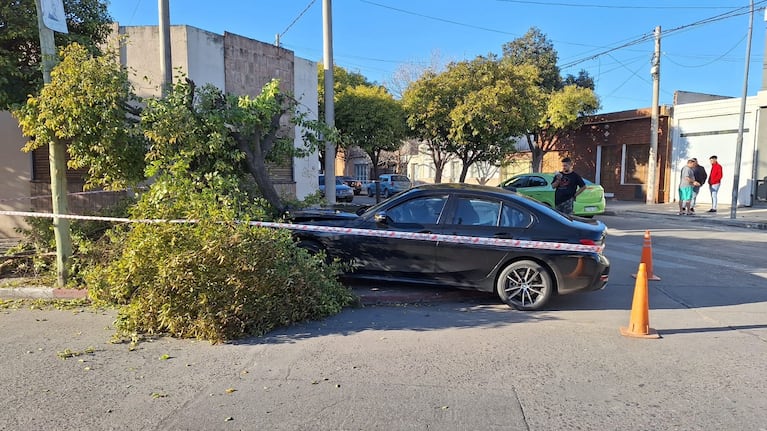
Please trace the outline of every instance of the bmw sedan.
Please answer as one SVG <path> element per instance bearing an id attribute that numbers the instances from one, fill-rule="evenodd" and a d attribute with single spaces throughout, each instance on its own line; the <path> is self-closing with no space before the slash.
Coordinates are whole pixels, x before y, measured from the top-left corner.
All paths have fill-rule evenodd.
<path id="1" fill-rule="evenodd" d="M 435 184 L 415 187 L 364 211 L 360 215 L 345 213 L 298 213 L 293 221 L 299 245 L 313 252 L 324 251 L 328 257 L 351 263 L 347 276 L 352 278 L 394 282 L 421 283 L 494 292 L 509 306 L 522 310 L 540 310 L 556 294 L 598 290 L 606 285 L 610 264 L 603 254 L 606 226 L 600 221 L 568 217 L 537 201 L 499 187 L 477 186 L 462 184 Z"/>

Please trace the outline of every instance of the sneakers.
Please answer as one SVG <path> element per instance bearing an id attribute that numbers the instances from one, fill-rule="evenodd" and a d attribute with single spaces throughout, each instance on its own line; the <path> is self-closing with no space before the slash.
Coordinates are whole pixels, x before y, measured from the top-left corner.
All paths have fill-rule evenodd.
<path id="1" fill-rule="evenodd" d="M 690 208 L 689 211 L 690 214 L 694 214 L 695 213 L 694 208 Z"/>
<path id="2" fill-rule="evenodd" d="M 713 209 L 708 210 L 709 213 L 713 213 L 717 212 L 717 210 L 712 208 Z"/>

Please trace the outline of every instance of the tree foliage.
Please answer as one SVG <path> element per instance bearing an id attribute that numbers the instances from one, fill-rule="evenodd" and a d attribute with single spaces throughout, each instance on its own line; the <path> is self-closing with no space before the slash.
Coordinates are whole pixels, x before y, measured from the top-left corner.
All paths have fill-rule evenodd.
<path id="1" fill-rule="evenodd" d="M 541 171 L 544 154 L 556 147 L 557 140 L 565 133 L 580 126 L 584 117 L 597 111 L 600 107 L 600 102 L 594 91 L 594 80 L 582 69 L 577 76 L 569 75 L 563 78 L 557 65 L 558 55 L 551 41 L 538 29 L 533 27 L 523 36 L 508 43 L 503 46 L 503 61 L 519 65 L 527 64 L 536 67 L 539 71 L 541 79 L 539 83 L 540 97 L 535 118 L 528 125 L 525 135 L 531 150 L 533 170 L 537 172 Z"/>
<path id="2" fill-rule="evenodd" d="M 470 166 L 477 162 L 493 162 L 498 163 L 515 151 L 513 136 L 518 136 L 535 117 L 535 101 L 538 97 L 535 84 L 538 79 L 537 71 L 528 65 L 512 65 L 498 61 L 491 57 L 478 57 L 470 62 L 462 62 L 451 65 L 442 76 L 445 86 L 454 89 L 458 101 L 450 113 L 450 138 L 448 148 L 463 163 L 459 181 L 464 183 Z"/>
<path id="3" fill-rule="evenodd" d="M 426 145 L 426 152 L 431 158 L 435 168 L 434 183 L 441 183 L 443 171 L 448 162 L 454 157 L 448 150 L 450 139 L 450 113 L 455 102 L 450 89 L 440 85 L 438 74 L 432 71 L 427 71 L 411 84 L 404 93 L 402 99 L 403 107 L 406 113 L 408 126 L 413 136 Z"/>
<path id="4" fill-rule="evenodd" d="M 178 80 L 170 93 L 165 98 L 149 101 L 142 117 L 142 125 L 152 145 L 148 155 L 148 177 L 165 178 L 172 182 L 186 177 L 200 188 L 210 187 L 236 201 L 248 201 L 244 197 L 253 193 L 246 185 L 255 183 L 262 196 L 277 214 L 281 214 L 286 208 L 271 179 L 267 162 L 279 163 L 289 157 L 303 156 L 316 149 L 316 130 L 333 137 L 332 132 L 322 128 L 321 123 L 307 120 L 295 111 L 296 101 L 279 91 L 279 81 L 273 80 L 265 86 L 257 97 L 226 95 L 213 86 L 196 87 L 191 80 Z M 309 147 L 295 150 L 291 135 L 281 124 L 280 119 L 287 114 L 293 124 L 302 124 Z"/>
<path id="5" fill-rule="evenodd" d="M 360 85 L 346 88 L 338 96 L 336 106 L 336 126 L 339 132 L 341 140 L 347 145 L 354 145 L 364 150 L 370 157 L 373 163 L 374 177 L 378 177 L 378 166 L 382 151 L 395 151 L 401 147 L 406 136 L 406 129 L 405 114 L 401 104 L 397 101 L 382 87 L 378 86 Z"/>
<path id="6" fill-rule="evenodd" d="M 515 151 L 513 137 L 523 135 L 526 128 L 535 118 L 538 96 L 537 86 L 538 80 L 537 70 L 532 65 L 503 62 L 492 56 L 486 57 L 480 56 L 471 61 L 452 63 L 440 74 L 426 73 L 407 90 L 403 98 L 408 118 L 408 124 L 414 134 L 426 144 L 437 169 L 435 182 L 441 181 L 442 170 L 447 162 L 452 157 L 462 160 L 462 169 L 459 181 L 464 182 L 470 167 L 477 162 L 499 163 L 509 154 Z"/>
<path id="7" fill-rule="evenodd" d="M 25 136 L 32 138 L 24 147 L 24 151 L 31 151 L 51 142 L 61 142 L 66 144 L 70 159 L 68 163 L 70 168 L 86 168 L 88 172 L 85 188 L 102 187 L 106 189 L 120 189 L 143 180 L 143 159 L 146 146 L 138 125 L 137 111 L 130 105 L 139 102 L 132 92 L 127 73 L 117 64 L 114 56 L 93 56 L 84 46 L 74 43 L 61 50 L 61 61 L 51 72 L 51 82 L 42 89 L 39 96 L 29 98 L 23 106 L 14 112 Z"/>
<path id="8" fill-rule="evenodd" d="M 41 56 L 35 0 L 10 0 L 0 3 L 0 109 L 7 109 L 14 105 L 23 103 L 29 95 L 36 94 L 42 86 Z M 66 46 L 73 42 L 77 42 L 93 54 L 99 54 L 99 46 L 105 42 L 110 32 L 109 24 L 113 21 L 107 11 L 107 2 L 100 0 L 63 0 L 69 34 L 55 33 L 56 46 Z"/>

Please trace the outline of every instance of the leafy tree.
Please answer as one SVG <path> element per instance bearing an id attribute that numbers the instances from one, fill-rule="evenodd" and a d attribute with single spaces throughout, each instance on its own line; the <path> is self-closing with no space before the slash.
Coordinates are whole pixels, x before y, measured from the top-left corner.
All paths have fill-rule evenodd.
<path id="1" fill-rule="evenodd" d="M 536 27 L 531 27 L 523 36 L 503 45 L 502 50 L 504 59 L 514 65 L 522 65 L 526 64 L 535 66 L 538 70 L 540 81 L 539 85 L 544 89 L 549 90 L 554 90 L 562 87 L 562 79 L 560 75 L 560 70 L 557 64 L 558 58 L 558 54 L 549 38 Z"/>
<path id="2" fill-rule="evenodd" d="M 0 4 L 0 109 L 7 109 L 13 105 L 24 103 L 28 95 L 36 94 L 42 86 L 41 57 L 35 0 L 8 0 Z M 66 46 L 73 42 L 77 42 L 93 54 L 99 53 L 99 46 L 105 42 L 109 34 L 112 20 L 107 11 L 107 2 L 99 0 L 63 0 L 69 34 L 55 33 L 56 46 Z"/>
<path id="3" fill-rule="evenodd" d="M 513 137 L 523 134 L 527 125 L 536 117 L 535 103 L 529 102 L 538 98 L 536 84 L 538 77 L 535 69 L 528 65 L 517 65 L 501 62 L 492 57 L 484 57 L 480 56 L 470 62 L 466 61 L 449 65 L 447 71 L 439 75 L 436 85 L 450 90 L 453 104 L 449 113 L 449 132 L 447 150 L 463 162 L 459 182 L 465 182 L 468 171 L 471 165 L 477 162 L 499 162 L 515 150 Z"/>
<path id="4" fill-rule="evenodd" d="M 263 197 L 278 215 L 286 209 L 270 178 L 267 162 L 279 163 L 288 157 L 307 155 L 310 149 L 293 149 L 293 140 L 281 126 L 280 120 L 285 115 L 290 115 L 291 122 L 304 126 L 306 142 L 316 146 L 317 140 L 314 131 L 320 130 L 335 140 L 331 131 L 324 130 L 320 122 L 306 120 L 304 116 L 293 113 L 297 102 L 279 91 L 279 81 L 273 80 L 265 86 L 257 97 L 226 95 L 213 86 L 197 88 L 191 80 L 178 80 L 171 92 L 162 99 L 150 100 L 142 117 L 142 125 L 152 145 L 147 157 L 148 163 L 147 176 L 166 180 L 171 183 L 183 177 L 190 181 L 199 189 L 210 188 L 218 191 L 223 200 L 235 203 L 249 201 L 253 190 L 247 189 L 248 182 L 254 182 Z"/>
<path id="5" fill-rule="evenodd" d="M 336 126 L 343 141 L 348 145 L 356 145 L 365 151 L 369 156 L 373 164 L 374 178 L 378 178 L 378 168 L 382 151 L 394 151 L 402 147 L 402 141 L 406 136 L 406 129 L 405 114 L 401 104 L 392 97 L 383 87 L 375 86 L 357 85 L 346 89 L 338 95 L 336 106 Z"/>
<path id="6" fill-rule="evenodd" d="M 373 87 L 375 84 L 369 81 L 362 74 L 355 72 L 351 72 L 340 66 L 334 65 L 333 73 L 334 85 L 334 104 L 338 103 L 339 94 L 343 93 L 346 89 L 361 85 Z M 325 88 L 324 81 L 325 73 L 323 63 L 318 63 L 318 108 L 319 118 L 324 121 L 325 117 Z M 352 149 L 348 148 L 348 142 L 343 141 L 336 142 L 339 149 L 343 151 L 345 156 Z M 325 166 L 324 151 L 324 146 L 319 148 L 319 161 L 321 166 Z M 335 120 L 337 123 L 338 117 L 336 114 Z"/>
<path id="7" fill-rule="evenodd" d="M 66 144 L 70 158 L 68 165 L 72 168 L 87 168 L 86 188 L 101 187 L 108 189 L 120 189 L 143 180 L 143 160 L 146 146 L 138 125 L 137 111 L 130 106 L 138 101 L 133 94 L 127 73 L 117 63 L 114 56 L 93 57 L 84 46 L 74 43 L 61 50 L 62 61 L 51 71 L 51 82 L 42 89 L 39 96 L 29 98 L 23 106 L 14 112 L 24 135 L 32 138 L 24 147 L 24 151 L 31 151 L 51 142 L 60 142 Z"/>
<path id="8" fill-rule="evenodd" d="M 440 85 L 438 74 L 432 71 L 427 71 L 407 88 L 403 94 L 402 103 L 407 116 L 407 123 L 412 134 L 427 147 L 426 153 L 430 156 L 435 168 L 434 183 L 441 183 L 444 169 L 447 164 L 454 156 L 447 150 L 450 138 L 450 113 L 455 103 L 454 97 L 449 88 Z"/>
<path id="9" fill-rule="evenodd" d="M 598 98 L 594 92 L 594 80 L 582 69 L 577 76 L 569 75 L 562 79 L 560 70 L 556 64 L 558 55 L 551 42 L 539 29 L 532 27 L 524 36 L 508 43 L 503 46 L 503 61 L 516 65 L 532 65 L 538 69 L 540 76 L 539 86 L 541 97 L 533 102 L 531 108 L 537 110 L 537 115 L 528 125 L 526 135 L 532 154 L 532 167 L 535 172 L 540 172 L 544 154 L 556 146 L 557 139 L 565 133 L 580 126 L 584 116 L 592 114 L 598 110 L 600 106 Z"/>

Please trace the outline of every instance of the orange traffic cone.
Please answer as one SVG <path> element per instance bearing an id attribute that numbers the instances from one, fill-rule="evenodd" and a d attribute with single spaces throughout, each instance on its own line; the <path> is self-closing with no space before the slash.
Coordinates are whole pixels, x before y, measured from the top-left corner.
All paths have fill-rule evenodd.
<path id="1" fill-rule="evenodd" d="M 648 289 L 646 266 L 644 263 L 640 263 L 636 281 L 629 324 L 628 327 L 621 327 L 620 331 L 623 336 L 641 338 L 660 338 L 660 335 L 653 329 L 649 327 L 649 312 Z"/>
<path id="2" fill-rule="evenodd" d="M 644 236 L 644 240 L 640 262 L 645 264 L 647 269 L 647 280 L 658 281 L 662 279 L 653 272 L 652 257 L 652 247 L 650 235 L 650 231 L 646 229 Z M 637 274 L 633 274 L 632 277 L 637 278 Z"/>

